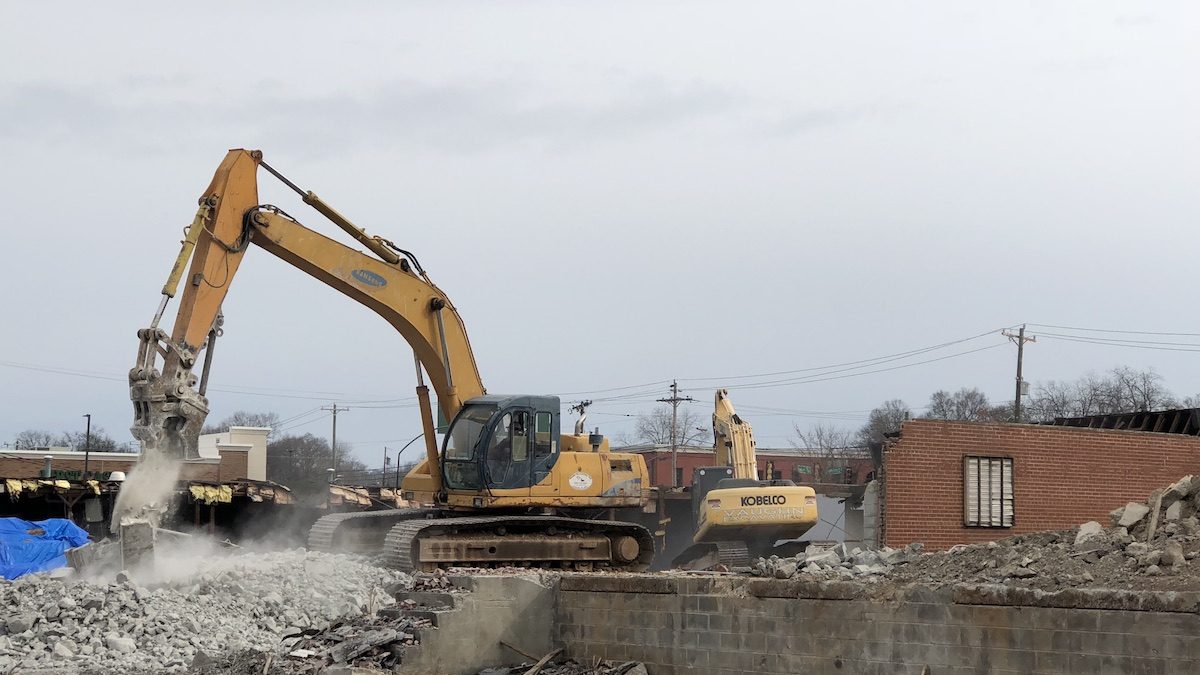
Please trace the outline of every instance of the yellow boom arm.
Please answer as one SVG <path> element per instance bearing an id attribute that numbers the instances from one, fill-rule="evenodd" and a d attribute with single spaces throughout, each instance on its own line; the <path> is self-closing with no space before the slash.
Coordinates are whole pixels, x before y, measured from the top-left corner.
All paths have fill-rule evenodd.
<path id="1" fill-rule="evenodd" d="M 734 478 L 758 480 L 758 473 L 756 455 L 756 448 L 751 425 L 740 417 L 735 411 L 726 389 L 717 389 L 715 396 L 715 404 L 713 416 L 714 446 L 717 464 L 721 466 L 732 466 L 734 470 Z"/>
<path id="2" fill-rule="evenodd" d="M 151 326 L 138 332 L 141 341 L 137 363 L 130 373 L 131 396 L 136 411 L 133 432 L 148 452 L 160 452 L 181 457 L 196 457 L 199 430 L 208 411 L 205 389 L 214 343 L 219 334 L 221 306 L 249 244 L 253 243 L 384 317 L 412 347 L 417 363 L 418 386 L 430 466 L 437 467 L 437 449 L 422 366 L 429 377 L 445 419 L 452 419 L 466 399 L 486 393 L 461 318 L 446 295 L 430 281 L 414 257 L 381 238 L 369 236 L 311 193 L 302 191 L 262 161 L 262 152 L 237 149 L 229 151 L 200 200 L 200 209 L 185 235 L 182 249 L 163 289 L 163 297 Z M 311 205 L 370 249 L 378 258 L 353 249 L 309 229 L 276 208 L 258 204 L 256 171 L 260 165 L 276 175 Z M 185 284 L 172 331 L 169 335 L 157 327 L 169 298 L 174 296 L 181 277 Z M 208 354 L 199 383 L 193 371 L 199 355 L 207 346 Z M 163 359 L 161 372 L 155 367 L 158 355 Z M 186 277 L 181 272 L 191 258 Z"/>

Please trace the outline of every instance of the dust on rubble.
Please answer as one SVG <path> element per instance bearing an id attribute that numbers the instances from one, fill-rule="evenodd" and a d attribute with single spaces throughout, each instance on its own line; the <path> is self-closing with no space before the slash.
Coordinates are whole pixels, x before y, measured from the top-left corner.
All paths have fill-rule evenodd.
<path id="1" fill-rule="evenodd" d="M 144 450 L 143 455 L 122 484 L 113 511 L 110 532 L 117 533 L 120 525 L 136 520 L 148 521 L 153 527 L 158 527 L 174 493 L 181 470 L 181 462 L 162 453 Z"/>
<path id="2" fill-rule="evenodd" d="M 831 550 L 810 551 L 791 558 L 761 558 L 752 566 L 753 575 L 785 579 L 861 581 L 870 595 L 886 598 L 905 585 L 1001 584 L 1050 592 L 1072 588 L 1163 591 L 1200 591 L 1200 478 L 1188 475 L 1168 487 L 1154 491 L 1144 503 L 1129 503 L 1110 513 L 1108 527 L 1096 522 L 1085 523 L 1074 529 L 1023 534 L 992 542 L 956 546 L 944 552 L 922 554 L 919 543 L 903 549 L 862 550 L 841 545 Z"/>
<path id="3" fill-rule="evenodd" d="M 0 635 L 0 672 L 109 673 L 183 673 L 194 667 L 199 672 L 239 673 L 255 666 L 260 674 L 267 658 L 283 660 L 290 638 L 292 642 L 366 622 L 394 603 L 388 589 L 411 587 L 411 577 L 397 571 L 379 568 L 353 557 L 300 550 L 211 556 L 199 544 L 176 551 L 159 546 L 156 576 L 131 577 L 127 572 L 66 580 L 35 574 L 13 581 L 0 581 L 0 606 L 7 608 L 1 619 L 7 634 Z M 309 671 L 272 669 L 265 672 L 312 672 L 319 664 L 308 660 Z"/>

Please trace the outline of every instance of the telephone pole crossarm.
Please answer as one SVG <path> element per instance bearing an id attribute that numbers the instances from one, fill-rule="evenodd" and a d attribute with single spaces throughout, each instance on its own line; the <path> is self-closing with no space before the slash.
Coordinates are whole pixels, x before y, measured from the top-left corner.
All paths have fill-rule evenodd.
<path id="1" fill-rule="evenodd" d="M 679 402 L 692 401 L 696 400 L 691 397 L 680 397 L 677 382 L 673 381 L 671 385 L 671 396 L 668 398 L 657 399 L 658 402 L 668 403 L 672 406 L 671 427 L 670 434 L 672 463 L 671 482 L 671 487 L 679 487 L 680 480 L 678 474 L 678 458 L 677 453 L 678 449 L 677 436 L 678 417 L 677 414 Z"/>
<path id="2" fill-rule="evenodd" d="M 1023 394 L 1024 382 L 1022 374 L 1023 362 L 1023 350 L 1026 342 L 1036 342 L 1036 336 L 1026 336 L 1026 324 L 1022 324 L 1018 332 L 1014 333 L 1008 330 L 1002 330 L 1001 334 L 1008 338 L 1018 346 L 1017 358 L 1016 381 L 1016 387 L 1014 401 L 1014 422 L 1021 422 L 1021 398 Z"/>

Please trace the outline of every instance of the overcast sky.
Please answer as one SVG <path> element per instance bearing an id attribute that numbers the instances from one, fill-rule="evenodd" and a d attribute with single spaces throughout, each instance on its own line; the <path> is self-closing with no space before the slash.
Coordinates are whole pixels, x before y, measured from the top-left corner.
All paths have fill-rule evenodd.
<path id="1" fill-rule="evenodd" d="M 732 395 L 766 446 L 787 445 L 794 424 L 860 425 L 870 407 L 892 397 L 923 406 L 932 390 L 977 386 L 998 402 L 1012 397 L 1015 351 L 997 329 L 1024 322 L 1087 328 L 1194 333 L 1200 101 L 1200 8 L 1194 4 L 1028 3 L 402 3 L 206 3 L 202 6 L 8 3 L 0 32 L 0 238 L 6 290 L 0 297 L 0 443 L 27 428 L 82 429 L 84 413 L 122 441 L 132 418 L 125 376 L 196 201 L 228 147 L 261 148 L 270 163 L 368 229 L 414 252 L 463 314 L 488 391 L 598 398 L 591 421 L 613 436 L 627 431 L 675 377 L 707 418 L 715 386 L 744 385 Z M 237 409 L 274 411 L 294 420 L 288 432 L 328 434 L 329 420 L 313 409 L 335 402 L 354 408 L 339 419 L 339 433 L 369 463 L 420 432 L 418 413 L 408 405 L 415 381 L 409 347 L 378 317 L 260 250 L 250 249 L 228 299 L 210 396 L 215 420 Z M 1026 349 L 1026 377 L 1036 383 L 1124 365 L 1155 368 L 1180 396 L 1200 392 L 1200 354 L 1065 341 L 1048 336 Z M 261 195 L 320 231 L 338 231 L 263 174 Z M 982 335 L 976 339 L 868 368 L 745 377 L 870 359 Z M 1200 343 L 1200 337 L 1126 336 L 1141 340 Z M 1042 333 L 1113 336 L 1041 327 Z"/>

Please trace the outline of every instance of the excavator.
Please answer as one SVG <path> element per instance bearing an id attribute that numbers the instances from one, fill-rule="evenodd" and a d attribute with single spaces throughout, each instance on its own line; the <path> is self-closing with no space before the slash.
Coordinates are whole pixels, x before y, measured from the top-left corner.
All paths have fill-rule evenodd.
<path id="1" fill-rule="evenodd" d="M 791 544 L 816 524 L 819 518 L 815 490 L 807 486 L 798 486 L 792 480 L 759 479 L 755 443 L 751 425 L 737 414 L 726 389 L 717 389 L 713 417 L 715 466 L 696 469 L 691 487 L 693 513 L 696 519 L 692 545 L 673 560 L 672 567 L 684 569 L 707 569 L 722 565 L 728 568 L 749 566 L 751 558 L 783 552 L 790 554 L 796 546 Z M 776 546 L 781 541 L 790 542 L 782 546 Z"/>
<path id="2" fill-rule="evenodd" d="M 585 432 L 581 420 L 572 434 L 560 434 L 560 399 L 552 395 L 493 395 L 486 391 L 460 314 L 413 254 L 382 237 L 369 235 L 315 194 L 302 189 L 264 161 L 260 150 L 232 149 L 220 164 L 185 235 L 150 326 L 138 331 L 139 351 L 129 379 L 135 419 L 131 430 L 143 447 L 143 455 L 183 460 L 198 457 L 198 435 L 208 411 L 207 389 L 216 342 L 223 331 L 222 303 L 251 244 L 275 256 L 384 318 L 413 349 L 426 458 L 402 480 L 403 498 L 421 507 L 323 515 L 309 531 L 310 549 L 380 555 L 386 564 L 408 571 L 463 566 L 521 565 L 638 571 L 648 568 L 655 551 L 650 530 L 616 515 L 637 517 L 654 507 L 646 466 L 641 455 L 612 452 L 605 436 Z M 310 229 L 278 207 L 259 202 L 257 176 L 262 167 L 368 250 L 356 250 Z M 170 333 L 158 326 L 181 281 L 184 286 Z M 439 451 L 429 388 L 443 417 L 450 422 Z"/>

